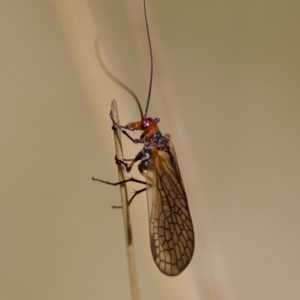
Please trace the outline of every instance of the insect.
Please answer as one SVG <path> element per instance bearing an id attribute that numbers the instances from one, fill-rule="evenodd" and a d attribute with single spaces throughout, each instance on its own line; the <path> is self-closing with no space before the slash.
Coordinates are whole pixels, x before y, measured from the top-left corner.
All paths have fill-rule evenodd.
<path id="1" fill-rule="evenodd" d="M 115 183 L 108 182 L 100 179 L 92 179 L 111 185 L 117 185 L 126 182 L 132 181 L 145 184 L 146 188 L 136 191 L 129 201 L 129 205 L 136 195 L 146 190 L 148 202 L 149 215 L 150 242 L 153 259 L 160 271 L 167 275 L 172 276 L 180 274 L 188 265 L 193 255 L 194 249 L 194 234 L 192 221 L 188 205 L 186 193 L 180 172 L 174 147 L 169 134 L 162 134 L 159 129 L 157 123 L 161 120 L 158 118 L 151 118 L 147 117 L 147 113 L 150 101 L 153 75 L 153 58 L 147 17 L 145 0 L 144 5 L 145 20 L 150 53 L 151 64 L 150 83 L 147 102 L 144 114 L 139 101 L 131 90 L 124 84 L 111 74 L 102 63 L 102 66 L 108 75 L 118 84 L 127 90 L 135 99 L 138 105 L 141 115 L 141 121 L 132 122 L 124 126 L 117 124 L 110 113 L 114 126 L 136 144 L 140 143 L 144 145 L 142 149 L 133 159 L 127 160 L 120 160 L 116 158 L 116 164 L 123 164 L 129 173 L 135 163 L 139 161 L 138 168 L 139 172 L 146 178 L 146 182 L 134 178 L 130 178 L 124 181 Z M 143 131 L 139 139 L 132 138 L 127 131 L 134 131 L 139 130 Z M 126 161 L 131 161 L 129 165 Z"/>

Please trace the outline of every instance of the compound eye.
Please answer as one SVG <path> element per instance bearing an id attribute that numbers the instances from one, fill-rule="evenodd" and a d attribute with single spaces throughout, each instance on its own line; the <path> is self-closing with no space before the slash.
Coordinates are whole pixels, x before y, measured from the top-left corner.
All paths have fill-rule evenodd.
<path id="1" fill-rule="evenodd" d="M 142 122 L 142 128 L 145 129 L 149 126 L 149 119 L 144 119 Z"/>

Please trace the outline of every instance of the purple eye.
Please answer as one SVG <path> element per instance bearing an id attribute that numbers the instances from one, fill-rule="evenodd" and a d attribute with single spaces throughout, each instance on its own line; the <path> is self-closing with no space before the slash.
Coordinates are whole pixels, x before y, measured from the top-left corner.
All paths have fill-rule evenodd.
<path id="1" fill-rule="evenodd" d="M 149 125 L 149 119 L 148 118 L 144 120 L 143 121 L 142 125 L 143 129 L 146 129 Z"/>

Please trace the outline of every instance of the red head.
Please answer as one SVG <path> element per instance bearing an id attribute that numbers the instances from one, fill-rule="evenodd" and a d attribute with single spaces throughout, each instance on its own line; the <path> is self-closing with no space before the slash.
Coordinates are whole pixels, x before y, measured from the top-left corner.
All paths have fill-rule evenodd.
<path id="1" fill-rule="evenodd" d="M 132 131 L 136 130 L 140 130 L 144 131 L 142 135 L 141 134 L 141 139 L 145 140 L 149 140 L 152 136 L 158 132 L 159 132 L 159 127 L 158 129 L 157 123 L 161 120 L 158 118 L 153 119 L 151 118 L 143 118 L 142 121 L 136 122 L 132 122 L 126 125 L 125 128 Z"/>

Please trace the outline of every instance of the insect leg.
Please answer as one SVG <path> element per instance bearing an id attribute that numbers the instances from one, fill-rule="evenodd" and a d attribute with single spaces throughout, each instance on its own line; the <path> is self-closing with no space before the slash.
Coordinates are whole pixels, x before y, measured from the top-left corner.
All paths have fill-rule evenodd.
<path id="1" fill-rule="evenodd" d="M 115 186 L 128 182 L 135 182 L 143 184 L 146 184 L 146 182 L 133 178 L 134 177 L 118 182 L 114 183 L 106 181 L 93 177 L 92 176 L 92 180 L 101 182 L 106 184 Z"/>
<path id="2" fill-rule="evenodd" d="M 123 164 L 125 167 L 127 172 L 130 172 L 132 168 L 132 167 L 134 164 L 138 159 L 134 158 L 136 159 L 127 159 L 121 160 L 116 157 L 115 158 L 116 164 Z M 132 161 L 130 162 L 132 163 L 128 164 L 124 161 Z"/>
<path id="3" fill-rule="evenodd" d="M 113 118 L 112 116 L 112 112 L 110 112 L 110 117 L 114 125 L 115 126 L 125 135 L 134 143 L 136 144 L 141 142 L 140 139 L 135 139 L 130 136 L 127 132 L 126 130 L 131 130 L 126 128 L 125 127 L 118 124 L 117 123 Z"/>
<path id="4" fill-rule="evenodd" d="M 147 188 L 143 188 L 143 189 L 135 191 L 133 195 L 128 202 L 128 206 L 129 206 L 135 197 L 139 194 L 147 190 L 145 189 Z M 112 206 L 112 208 L 122 208 L 122 206 Z"/>
<path id="5" fill-rule="evenodd" d="M 135 197 L 136 196 L 141 193 L 147 190 L 145 189 L 147 188 L 144 188 L 136 191 L 135 192 L 131 198 L 130 199 L 128 203 L 129 206 Z"/>
<path id="6" fill-rule="evenodd" d="M 125 167 L 127 172 L 130 172 L 133 166 L 137 161 L 141 161 L 141 162 L 138 168 L 139 168 L 139 170 L 144 176 L 144 170 L 147 170 L 148 166 L 148 162 L 150 158 L 150 156 L 148 152 L 143 149 L 136 155 L 137 156 L 133 159 L 130 159 L 131 163 L 129 164 L 128 164 L 124 161 L 129 161 L 127 160 L 122 160 L 118 159 L 115 155 L 115 160 L 117 164 L 123 164 Z"/>
<path id="7" fill-rule="evenodd" d="M 142 184 L 146 184 L 146 182 L 133 178 L 134 177 L 118 182 L 114 183 L 106 181 L 93 177 L 92 176 L 92 180 L 101 182 L 106 184 L 115 186 L 128 182 L 134 182 Z M 146 190 L 146 188 L 144 188 L 140 190 L 134 192 L 134 194 L 130 199 L 128 202 L 128 205 L 130 205 L 135 196 L 142 192 Z M 112 206 L 112 208 L 122 208 L 122 206 Z"/>

